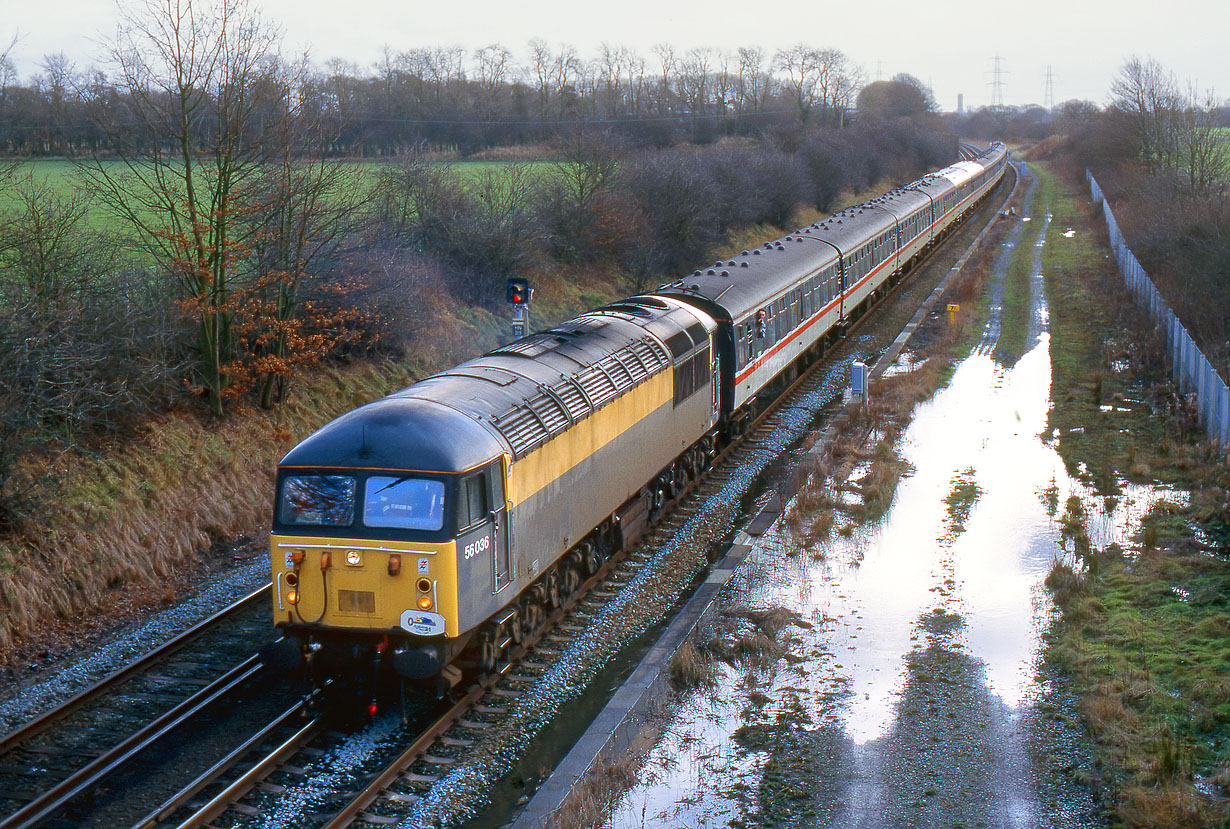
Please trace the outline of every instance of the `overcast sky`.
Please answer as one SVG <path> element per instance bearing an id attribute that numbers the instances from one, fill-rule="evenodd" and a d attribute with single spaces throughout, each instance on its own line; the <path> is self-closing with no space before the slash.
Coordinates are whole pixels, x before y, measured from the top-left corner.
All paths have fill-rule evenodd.
<path id="1" fill-rule="evenodd" d="M 1025 5 L 961 2 L 933 17 L 938 4 L 912 0 L 824 0 L 817 2 L 770 0 L 624 0 L 607 4 L 590 0 L 470 0 L 455 3 L 418 0 L 258 0 L 257 5 L 283 29 L 288 54 L 308 49 L 317 64 L 338 56 L 368 70 L 386 44 L 396 51 L 425 46 L 462 46 L 470 50 L 496 42 L 508 47 L 524 65 L 531 37 L 573 45 L 585 59 L 595 56 L 601 42 L 632 47 L 651 61 L 653 45 L 665 42 L 683 50 L 703 45 L 731 51 L 740 46 L 760 46 L 769 52 L 798 43 L 842 49 L 874 80 L 907 71 L 931 86 L 942 109 L 955 109 L 959 92 L 970 109 L 992 103 L 994 57 L 999 55 L 1005 104 L 1043 103 L 1048 66 L 1052 70 L 1054 102 L 1075 98 L 1106 104 L 1111 79 L 1127 55 L 1153 56 L 1185 83 L 1190 80 L 1224 98 L 1230 91 L 1227 35 L 1230 31 L 1230 1 L 1218 0 L 1036 0 Z M 23 81 L 38 71 L 43 55 L 62 51 L 82 69 L 98 62 L 102 53 L 97 40 L 114 32 L 117 6 L 109 0 L 0 0 L 0 40 L 21 36 L 12 56 Z"/>

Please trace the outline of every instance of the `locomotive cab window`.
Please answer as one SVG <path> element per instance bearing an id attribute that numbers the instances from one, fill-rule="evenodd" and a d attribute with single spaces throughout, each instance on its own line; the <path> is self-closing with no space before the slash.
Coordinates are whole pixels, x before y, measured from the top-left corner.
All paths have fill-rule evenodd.
<path id="1" fill-rule="evenodd" d="M 484 474 L 478 474 L 465 479 L 461 483 L 461 490 L 457 508 L 457 525 L 459 529 L 464 529 L 488 516 L 486 482 Z"/>
<path id="2" fill-rule="evenodd" d="M 363 522 L 366 526 L 399 529 L 437 531 L 443 527 L 444 502 L 444 483 L 437 480 L 410 477 L 372 476 L 365 481 Z"/>
<path id="3" fill-rule="evenodd" d="M 355 478 L 341 475 L 293 475 L 284 479 L 278 504 L 278 518 L 282 524 L 300 526 L 347 527 L 353 524 L 356 483 Z"/>

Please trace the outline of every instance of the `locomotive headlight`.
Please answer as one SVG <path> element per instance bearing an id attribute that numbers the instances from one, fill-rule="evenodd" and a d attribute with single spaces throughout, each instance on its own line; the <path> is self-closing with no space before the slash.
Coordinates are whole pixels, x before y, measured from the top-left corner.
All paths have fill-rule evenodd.
<path id="1" fill-rule="evenodd" d="M 297 604 L 299 600 L 299 595 L 298 591 L 292 589 L 287 592 L 286 597 L 288 602 L 293 605 Z"/>
<path id="2" fill-rule="evenodd" d="M 350 566 L 359 566 L 362 562 L 362 557 L 360 552 L 356 550 L 351 550 L 346 552 L 346 563 Z"/>
<path id="3" fill-rule="evenodd" d="M 298 579 L 297 575 L 293 572 L 288 572 L 285 576 L 285 580 L 288 585 L 293 586 L 297 584 Z"/>
<path id="4" fill-rule="evenodd" d="M 421 596 L 418 600 L 418 606 L 423 610 L 431 610 L 433 603 L 430 596 Z"/>

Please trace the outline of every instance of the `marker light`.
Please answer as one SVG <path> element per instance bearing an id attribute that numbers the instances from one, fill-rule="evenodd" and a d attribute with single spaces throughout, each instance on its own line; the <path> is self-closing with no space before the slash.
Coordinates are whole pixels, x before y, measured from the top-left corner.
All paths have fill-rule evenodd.
<path id="1" fill-rule="evenodd" d="M 396 576 L 400 574 L 401 570 L 401 558 L 400 554 L 390 554 L 388 561 L 388 574 L 391 576 Z"/>
<path id="2" fill-rule="evenodd" d="M 432 607 L 432 600 L 430 596 L 423 596 L 418 599 L 418 606 L 423 610 L 430 610 Z"/>
<path id="3" fill-rule="evenodd" d="M 367 708 L 368 716 L 373 718 L 377 713 L 378 707 L 376 702 L 370 702 Z"/>
<path id="4" fill-rule="evenodd" d="M 301 549 L 292 550 L 291 557 L 292 563 L 295 569 L 298 569 L 302 564 L 305 557 L 305 551 Z"/>
<path id="5" fill-rule="evenodd" d="M 331 555 L 329 551 L 324 551 L 321 553 L 320 566 L 322 571 L 329 569 L 331 565 Z"/>
<path id="6" fill-rule="evenodd" d="M 286 597 L 288 602 L 293 605 L 297 604 L 299 600 L 299 594 L 297 590 L 289 590 Z"/>

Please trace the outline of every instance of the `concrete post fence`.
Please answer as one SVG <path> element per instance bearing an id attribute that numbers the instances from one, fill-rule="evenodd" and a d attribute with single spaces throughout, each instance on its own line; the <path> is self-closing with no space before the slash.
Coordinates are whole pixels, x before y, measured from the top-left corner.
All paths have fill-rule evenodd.
<path id="1" fill-rule="evenodd" d="M 1165 343 L 1172 373 L 1180 393 L 1194 397 L 1194 408 L 1200 423 L 1212 441 L 1216 442 L 1223 454 L 1230 448 L 1230 389 L 1196 344 L 1127 245 L 1103 192 L 1091 173 L 1086 171 L 1093 201 L 1101 206 L 1113 252 L 1128 291 L 1138 305 L 1145 309 L 1154 321 Z"/>

